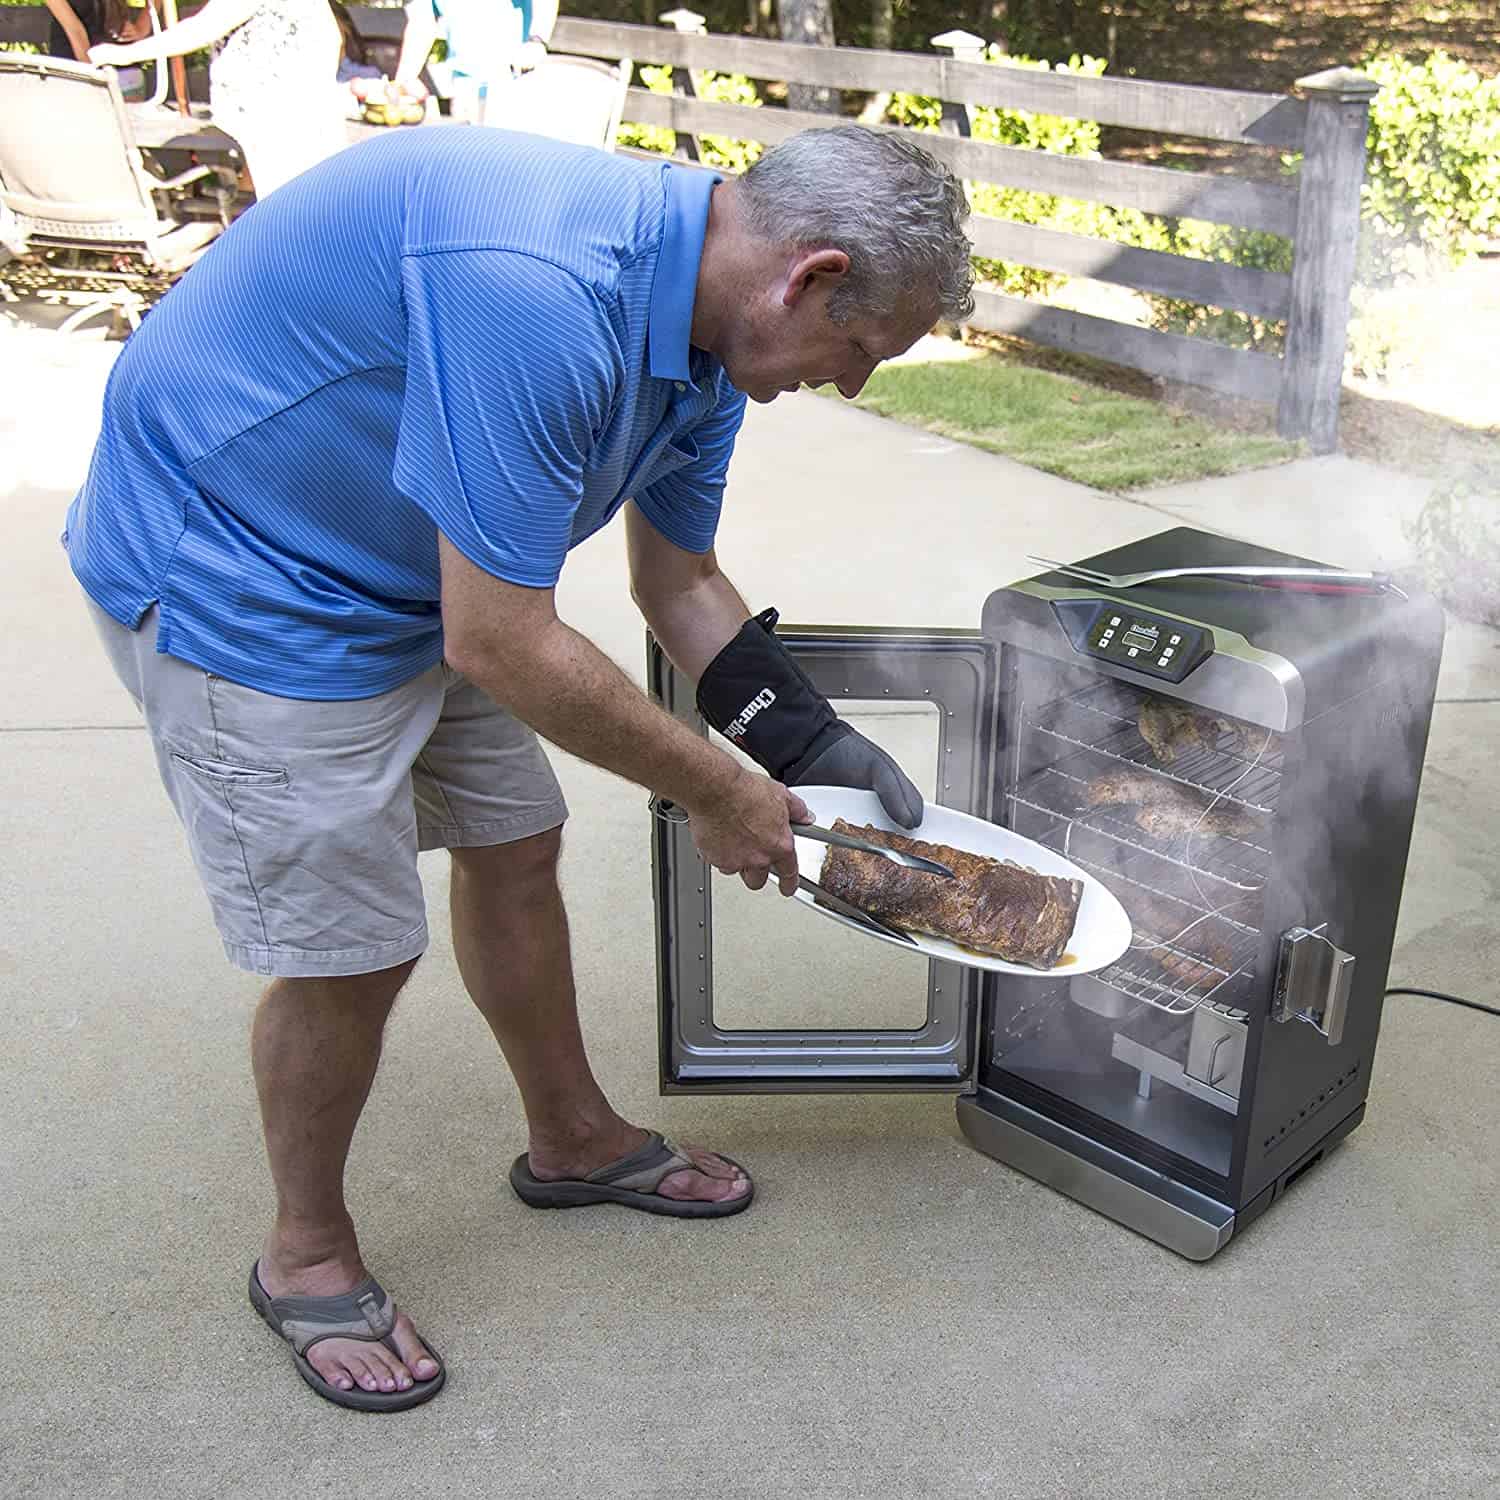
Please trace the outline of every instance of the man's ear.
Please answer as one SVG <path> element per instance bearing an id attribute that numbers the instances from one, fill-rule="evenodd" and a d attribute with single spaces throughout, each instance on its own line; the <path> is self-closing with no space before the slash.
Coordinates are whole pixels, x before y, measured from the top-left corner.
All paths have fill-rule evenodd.
<path id="1" fill-rule="evenodd" d="M 782 298 L 784 306 L 793 307 L 803 294 L 820 281 L 829 282 L 828 290 L 848 273 L 850 261 L 847 253 L 834 247 L 798 251 L 788 267 Z"/>

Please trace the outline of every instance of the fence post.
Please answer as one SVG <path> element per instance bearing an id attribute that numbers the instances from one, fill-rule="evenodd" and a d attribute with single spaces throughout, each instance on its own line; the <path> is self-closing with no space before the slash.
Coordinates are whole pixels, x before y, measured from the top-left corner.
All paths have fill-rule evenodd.
<path id="1" fill-rule="evenodd" d="M 1380 85 L 1350 68 L 1336 68 L 1297 80 L 1295 87 L 1307 97 L 1309 106 L 1299 187 L 1294 267 L 1277 420 L 1282 436 L 1307 438 L 1315 454 L 1336 451 L 1340 396 L 1360 223 L 1361 186 L 1364 180 L 1369 109 Z"/>
<path id="2" fill-rule="evenodd" d="M 702 15 L 680 7 L 664 14 L 659 17 L 660 24 L 670 25 L 680 34 L 706 35 L 706 18 Z M 698 161 L 700 156 L 696 135 L 674 132 L 674 157 L 679 160 Z M 675 95 L 690 98 L 697 97 L 691 70 L 685 67 L 673 67 L 673 91 Z"/>
<path id="3" fill-rule="evenodd" d="M 948 51 L 955 60 L 969 62 L 983 61 L 985 46 L 984 38 L 961 30 L 953 30 L 929 39 L 934 48 Z M 942 102 L 942 115 L 940 130 L 946 134 L 967 137 L 971 134 L 970 114 L 967 105 L 951 102 L 945 98 Z"/>

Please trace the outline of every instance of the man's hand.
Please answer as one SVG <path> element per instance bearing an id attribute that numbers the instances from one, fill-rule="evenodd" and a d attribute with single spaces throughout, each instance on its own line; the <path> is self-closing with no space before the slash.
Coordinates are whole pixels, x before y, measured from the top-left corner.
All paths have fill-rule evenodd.
<path id="1" fill-rule="evenodd" d="M 811 813 L 798 796 L 770 780 L 743 769 L 725 793 L 699 808 L 688 807 L 690 831 L 700 855 L 723 874 L 739 875 L 749 890 L 761 890 L 771 875 L 775 875 L 783 895 L 791 896 L 797 889 L 798 869 L 790 822 L 813 822 Z"/>
<path id="2" fill-rule="evenodd" d="M 913 828 L 923 819 L 924 803 L 921 793 L 890 755 L 866 737 L 841 722 L 847 731 L 813 759 L 798 766 L 787 778 L 790 785 L 827 785 L 874 790 L 888 816 L 904 827 Z"/>
<path id="3" fill-rule="evenodd" d="M 923 801 L 917 788 L 886 753 L 841 719 L 775 635 L 776 611 L 768 610 L 744 622 L 735 636 L 700 671 L 696 704 L 705 719 L 786 786 L 828 784 L 875 791 L 888 815 L 904 827 L 913 828 L 923 817 Z"/>

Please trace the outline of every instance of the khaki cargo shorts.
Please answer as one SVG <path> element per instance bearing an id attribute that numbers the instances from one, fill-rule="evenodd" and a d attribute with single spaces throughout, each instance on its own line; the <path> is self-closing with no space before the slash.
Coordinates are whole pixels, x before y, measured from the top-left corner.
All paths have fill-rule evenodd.
<path id="1" fill-rule="evenodd" d="M 297 701 L 261 693 L 156 651 L 156 609 L 132 632 L 89 601 L 89 607 L 115 670 L 145 716 L 164 785 L 182 823 L 229 960 L 251 972 L 288 977 L 351 975 L 392 967 L 424 952 L 429 938 L 417 859 L 418 850 L 505 844 L 559 827 L 568 816 L 562 793 L 535 733 L 445 663 L 378 697 L 342 702 Z"/>

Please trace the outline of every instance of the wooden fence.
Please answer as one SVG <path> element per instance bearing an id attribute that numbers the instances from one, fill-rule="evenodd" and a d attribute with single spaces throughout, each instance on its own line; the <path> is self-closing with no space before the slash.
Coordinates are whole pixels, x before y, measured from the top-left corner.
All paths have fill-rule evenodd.
<path id="1" fill-rule="evenodd" d="M 1297 97 L 1026 70 L 979 62 L 981 40 L 958 32 L 935 40 L 962 56 L 831 48 L 704 33 L 701 18 L 680 10 L 665 19 L 673 29 L 561 18 L 552 39 L 556 51 L 675 67 L 673 95 L 630 88 L 624 118 L 676 131 L 681 156 L 696 156 L 692 139 L 704 132 L 771 145 L 801 130 L 840 123 L 840 116 L 708 101 L 694 96 L 690 70 L 713 70 L 769 80 L 865 91 L 905 91 L 943 100 L 945 130 L 921 135 L 920 143 L 964 179 L 1280 234 L 1295 242 L 1294 270 L 1278 273 L 1152 251 L 981 215 L 970 219 L 976 254 L 1287 322 L 1284 356 L 1241 350 L 979 289 L 971 326 L 1089 355 L 1167 378 L 1276 404 L 1279 431 L 1325 453 L 1334 450 L 1357 236 L 1369 103 L 1378 85 L 1345 68 L 1297 81 Z M 967 109 L 981 104 L 1096 121 L 1102 124 L 1303 153 L 1303 165 L 1295 180 L 1275 182 L 1069 157 L 970 139 Z"/>

